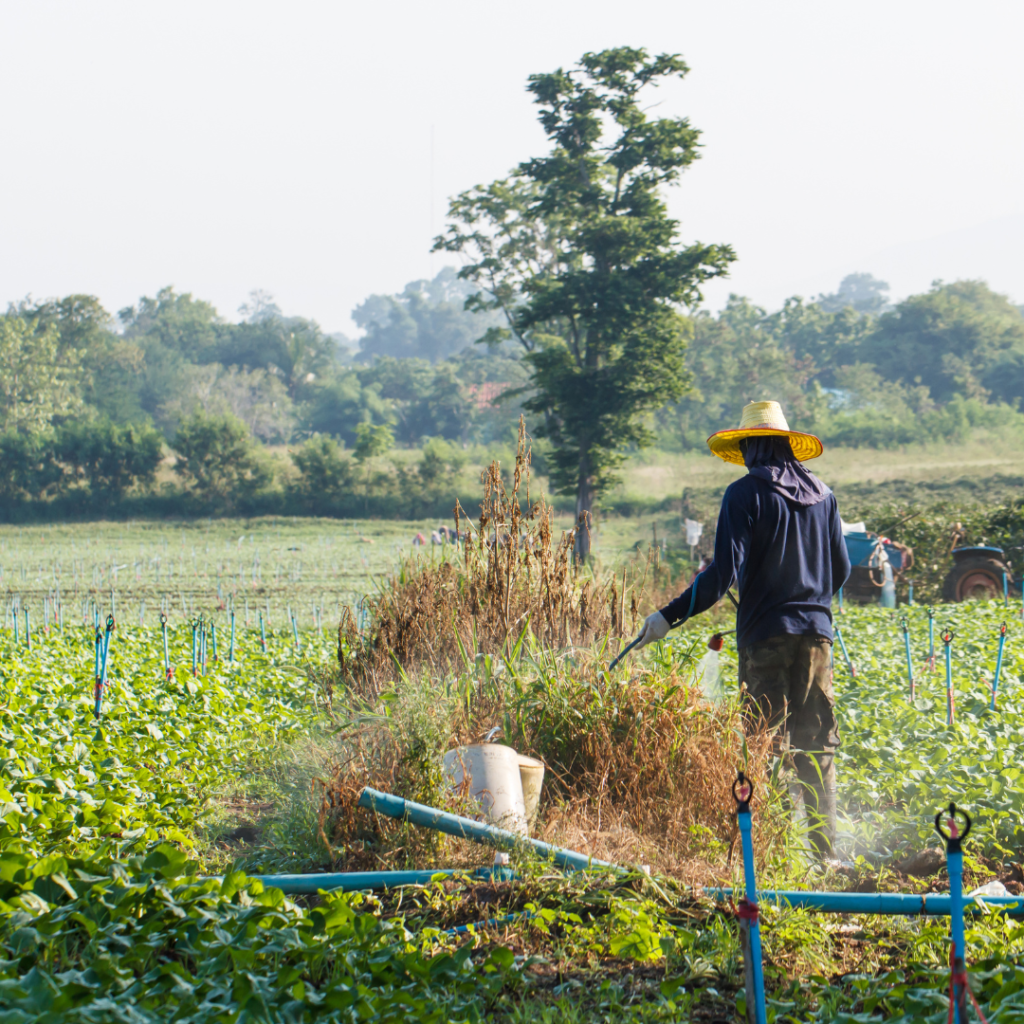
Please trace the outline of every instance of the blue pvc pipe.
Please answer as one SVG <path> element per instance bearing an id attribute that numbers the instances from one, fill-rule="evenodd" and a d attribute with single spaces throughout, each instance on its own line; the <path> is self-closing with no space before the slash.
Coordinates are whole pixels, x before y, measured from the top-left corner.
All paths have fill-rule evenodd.
<path id="1" fill-rule="evenodd" d="M 763 961 L 758 921 L 754 919 L 746 923 L 749 930 L 749 944 L 750 966 L 755 1004 L 755 1024 L 766 1024 L 766 1008 L 764 996 Z M 757 896 L 752 838 L 752 828 L 751 815 L 749 809 L 739 811 L 737 816 L 740 830 L 744 865 L 745 897 L 748 903 L 757 906 Z"/>
<path id="2" fill-rule="evenodd" d="M 993 711 L 996 706 L 996 698 L 1002 663 L 1006 635 L 1004 623 L 1000 634 L 996 668 L 992 686 L 992 691 L 990 707 Z"/>
<path id="3" fill-rule="evenodd" d="M 235 613 L 232 607 L 230 615 L 230 630 L 229 653 L 229 663 L 234 663 L 235 632 Z"/>
<path id="4" fill-rule="evenodd" d="M 261 649 L 265 652 L 267 648 L 266 643 L 266 639 L 265 628 L 262 611 L 260 611 L 259 614 L 260 631 L 261 641 Z"/>
<path id="5" fill-rule="evenodd" d="M 951 660 L 951 642 L 944 641 L 945 651 L 946 683 L 947 705 L 947 725 L 952 726 L 954 722 L 955 712 L 954 704 L 955 704 L 952 681 Z"/>
<path id="6" fill-rule="evenodd" d="M 446 929 L 446 934 L 453 935 L 469 934 L 470 930 L 476 931 L 480 929 L 500 927 L 504 925 L 515 923 L 520 920 L 528 920 L 534 917 L 534 913 L 523 911 L 466 925 L 458 926 Z"/>
<path id="7" fill-rule="evenodd" d="M 904 620 L 903 629 L 905 644 L 905 648 L 910 696 L 912 702 L 915 698 L 915 685 L 913 673 L 912 656 L 910 640 L 909 628 Z"/>
<path id="8" fill-rule="evenodd" d="M 106 631 L 102 641 L 101 667 L 95 690 L 94 716 L 98 718 L 100 714 L 103 694 L 107 681 L 108 659 L 110 640 L 113 629 L 113 618 L 108 619 Z"/>
<path id="9" fill-rule="evenodd" d="M 166 616 L 162 614 L 161 619 L 163 650 L 165 679 L 170 680 L 172 675 L 170 666 L 168 646 L 167 623 Z"/>
<path id="10" fill-rule="evenodd" d="M 434 877 L 448 877 L 460 874 L 483 880 L 508 880 L 514 877 L 514 873 L 506 869 L 496 868 L 475 869 L 436 869 L 305 874 L 253 875 L 248 877 L 259 880 L 267 887 L 275 887 L 290 895 L 314 894 L 320 890 L 351 891 L 379 890 L 408 885 L 427 885 Z"/>
<path id="11" fill-rule="evenodd" d="M 959 850 L 953 851 L 947 850 L 946 859 L 950 888 L 951 937 L 953 949 L 952 964 L 955 972 L 959 973 L 964 971 L 965 955 L 962 887 L 963 854 Z M 956 984 L 953 989 L 954 1019 L 958 1024 L 967 1024 L 961 1011 L 964 1006 L 965 995 L 960 984 Z"/>
<path id="12" fill-rule="evenodd" d="M 410 822 L 419 827 L 434 829 L 450 835 L 506 850 L 530 847 L 544 859 L 551 859 L 558 867 L 579 870 L 594 868 L 617 869 L 616 865 L 493 826 L 449 813 L 366 787 L 360 793 L 357 806 Z"/>
<path id="13" fill-rule="evenodd" d="M 844 641 L 842 636 L 840 627 L 835 624 L 834 629 L 835 638 L 839 641 L 840 647 L 844 656 L 851 678 L 856 676 L 854 667 L 849 655 Z"/>
<path id="14" fill-rule="evenodd" d="M 891 916 L 951 916 L 951 894 L 854 893 L 787 890 L 763 890 L 759 893 L 760 903 L 776 903 L 793 907 L 829 913 L 850 914 L 869 914 Z M 984 896 L 980 898 L 988 908 L 1000 910 L 1012 917 L 1024 917 L 1024 896 Z M 737 893 L 731 888 L 703 888 L 702 894 L 718 901 L 731 901 Z M 983 913 L 982 908 L 972 899 L 966 906 L 961 902 L 961 912 Z"/>

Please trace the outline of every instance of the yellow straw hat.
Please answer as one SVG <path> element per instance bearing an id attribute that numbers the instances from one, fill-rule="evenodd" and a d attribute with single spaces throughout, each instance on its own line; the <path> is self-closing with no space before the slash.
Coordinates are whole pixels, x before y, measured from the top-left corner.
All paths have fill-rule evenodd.
<path id="1" fill-rule="evenodd" d="M 751 402 L 743 408 L 739 427 L 716 432 L 708 438 L 708 444 L 712 453 L 725 461 L 739 465 L 745 464 L 739 443 L 742 439 L 755 436 L 787 436 L 795 458 L 799 461 L 805 461 L 820 456 L 823 452 L 823 445 L 819 438 L 811 434 L 790 430 L 787 420 L 779 403 L 774 401 Z"/>

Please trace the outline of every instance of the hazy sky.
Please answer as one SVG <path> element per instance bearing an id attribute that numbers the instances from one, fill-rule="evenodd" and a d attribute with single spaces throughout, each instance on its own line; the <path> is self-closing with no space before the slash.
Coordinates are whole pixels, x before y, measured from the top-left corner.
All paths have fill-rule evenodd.
<path id="1" fill-rule="evenodd" d="M 447 196 L 497 177 L 546 145 L 524 86 L 527 75 L 571 64 L 585 51 L 626 44 L 682 54 L 693 70 L 686 80 L 651 95 L 659 113 L 688 116 L 703 131 L 704 155 L 670 197 L 685 239 L 732 243 L 740 256 L 730 279 L 707 289 L 707 304 L 718 308 L 731 290 L 773 307 L 789 294 L 832 290 L 849 271 L 869 271 L 890 280 L 895 296 L 926 288 L 932 279 L 978 276 L 1024 303 L 1024 2 L 1007 2 L 747 2 L 523 0 L 513 4 L 435 2 L 63 2 L 0 0 L 2 155 L 0 159 L 0 301 L 93 292 L 113 311 L 168 284 L 210 300 L 229 318 L 254 287 L 270 291 L 286 313 L 315 317 L 327 330 L 353 331 L 349 311 L 371 292 L 391 292 L 445 264 L 429 254 L 430 238 L 443 228 Z"/>

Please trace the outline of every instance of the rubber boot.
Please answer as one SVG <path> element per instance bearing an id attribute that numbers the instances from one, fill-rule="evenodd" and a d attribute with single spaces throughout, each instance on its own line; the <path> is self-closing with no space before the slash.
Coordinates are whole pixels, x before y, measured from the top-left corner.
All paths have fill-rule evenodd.
<path id="1" fill-rule="evenodd" d="M 814 755 L 800 752 L 795 756 L 797 772 L 804 789 L 804 804 L 810 825 L 809 840 L 819 859 L 833 858 L 837 824 L 836 791 L 834 757 L 830 754 Z"/>

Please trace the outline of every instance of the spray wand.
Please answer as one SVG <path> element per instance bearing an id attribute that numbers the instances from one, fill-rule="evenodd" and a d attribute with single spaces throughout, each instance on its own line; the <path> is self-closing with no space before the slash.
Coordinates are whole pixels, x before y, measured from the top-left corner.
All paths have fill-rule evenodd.
<path id="1" fill-rule="evenodd" d="M 708 641 L 708 648 L 713 651 L 721 651 L 724 641 L 724 636 L 737 632 L 733 629 L 714 634 Z M 609 666 L 608 671 L 611 672 L 625 656 L 639 644 L 642 638 L 642 634 L 636 638 L 613 660 Z"/>

